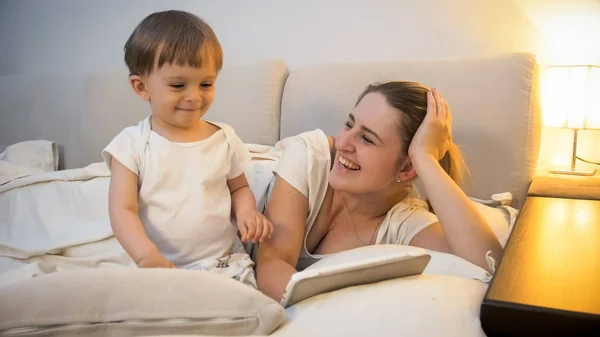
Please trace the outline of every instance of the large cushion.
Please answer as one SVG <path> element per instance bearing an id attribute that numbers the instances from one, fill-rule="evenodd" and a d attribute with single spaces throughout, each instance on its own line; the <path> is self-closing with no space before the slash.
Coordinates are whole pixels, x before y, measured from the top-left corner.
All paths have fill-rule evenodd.
<path id="1" fill-rule="evenodd" d="M 510 191 L 514 197 L 512 206 L 519 208 L 523 201 L 529 184 L 537 167 L 541 140 L 541 116 L 538 86 L 538 66 L 533 55 L 520 53 L 492 57 L 377 63 L 320 65 L 296 69 L 289 76 L 283 96 L 281 115 L 281 138 L 321 127 L 328 135 L 335 135 L 351 111 L 359 94 L 370 84 L 379 81 L 399 80 L 416 81 L 438 89 L 449 103 L 453 116 L 453 133 L 454 139 L 462 151 L 471 174 L 462 186 L 467 195 L 483 199 L 495 193 Z"/>
<path id="2" fill-rule="evenodd" d="M 424 254 L 430 255 L 431 259 L 421 275 L 403 277 L 364 285 L 349 287 L 308 298 L 286 309 L 288 321 L 275 332 L 272 336 L 456 336 L 484 336 L 479 319 L 479 306 L 487 288 L 491 275 L 481 268 L 455 256 L 408 246 L 380 245 L 363 247 L 327 256 L 306 269 L 305 272 L 315 272 L 340 265 L 361 265 L 363 261 L 379 257 L 407 254 L 416 256 Z M 354 275 L 348 275 L 349 278 L 360 275 L 361 270 L 356 270 Z"/>
<path id="3" fill-rule="evenodd" d="M 0 334 L 12 332 L 14 336 L 134 336 L 156 334 L 185 334 L 244 335 L 269 334 L 286 319 L 283 309 L 277 302 L 248 286 L 213 272 L 188 270 L 119 268 L 111 269 L 59 272 L 13 283 L 0 287 Z"/>
<path id="4" fill-rule="evenodd" d="M 313 297 L 286 309 L 287 322 L 274 332 L 271 336 L 275 337 L 298 336 L 326 337 L 333 336 L 417 336 L 421 337 L 448 336 L 481 337 L 485 336 L 479 320 L 480 305 L 488 285 L 477 280 L 445 275 L 417 275 L 371 284 L 347 288 Z"/>

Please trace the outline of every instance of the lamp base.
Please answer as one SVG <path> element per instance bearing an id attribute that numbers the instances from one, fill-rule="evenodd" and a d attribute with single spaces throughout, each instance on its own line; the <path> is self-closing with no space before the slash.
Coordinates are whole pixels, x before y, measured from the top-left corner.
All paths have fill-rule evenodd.
<path id="1" fill-rule="evenodd" d="M 548 173 L 557 174 L 573 175 L 588 176 L 593 176 L 595 173 L 596 169 L 592 168 L 588 169 L 575 168 L 567 167 L 561 167 L 559 168 L 549 169 Z"/>

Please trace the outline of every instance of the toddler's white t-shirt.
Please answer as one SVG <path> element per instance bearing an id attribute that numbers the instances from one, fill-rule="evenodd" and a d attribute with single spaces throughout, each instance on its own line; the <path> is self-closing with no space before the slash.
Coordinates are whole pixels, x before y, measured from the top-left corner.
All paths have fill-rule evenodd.
<path id="1" fill-rule="evenodd" d="M 136 126 L 128 127 L 116 136 L 102 152 L 105 163 L 109 166 L 113 157 L 138 176 L 138 206 L 140 219 L 149 238 L 166 258 L 181 268 L 202 260 L 220 258 L 230 253 L 237 229 L 231 222 L 231 196 L 226 180 L 237 177 L 244 172 L 249 160 L 249 154 L 243 143 L 228 124 L 210 122 L 221 129 L 205 140 L 188 143 L 179 143 L 170 141 L 151 130 L 150 116 Z"/>

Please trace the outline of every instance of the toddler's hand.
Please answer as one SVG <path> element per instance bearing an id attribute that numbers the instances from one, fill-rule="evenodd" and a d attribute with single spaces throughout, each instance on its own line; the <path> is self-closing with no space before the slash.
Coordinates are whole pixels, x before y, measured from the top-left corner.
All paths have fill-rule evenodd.
<path id="1" fill-rule="evenodd" d="M 273 230 L 273 227 L 269 220 L 262 214 L 256 211 L 251 211 L 239 215 L 237 218 L 237 226 L 240 231 L 241 237 L 241 241 L 244 242 L 250 240 L 253 242 L 261 242 L 267 238 L 271 238 Z"/>
<path id="2" fill-rule="evenodd" d="M 138 268 L 176 268 L 176 266 L 162 255 L 158 252 L 153 252 L 142 258 L 137 262 Z"/>

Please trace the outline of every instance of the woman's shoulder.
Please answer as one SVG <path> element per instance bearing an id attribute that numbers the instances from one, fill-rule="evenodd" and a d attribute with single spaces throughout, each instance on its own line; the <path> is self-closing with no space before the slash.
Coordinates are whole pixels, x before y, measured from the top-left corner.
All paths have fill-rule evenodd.
<path id="1" fill-rule="evenodd" d="M 328 141 L 329 149 L 331 152 L 335 152 L 334 151 L 335 138 L 331 136 L 326 136 Z"/>
<path id="2" fill-rule="evenodd" d="M 333 145 L 333 138 L 327 135 L 320 129 L 314 129 L 316 130 L 307 131 L 294 136 L 287 137 L 279 141 L 275 146 L 279 150 L 283 150 L 294 149 L 309 153 L 312 155 L 317 154 L 329 154 Z"/>
<path id="3" fill-rule="evenodd" d="M 403 200 L 394 205 L 388 212 L 387 216 L 392 220 L 393 219 L 401 217 L 402 218 L 423 216 L 429 214 L 434 214 L 430 212 L 426 201 L 417 197 L 408 196 Z"/>
<path id="4" fill-rule="evenodd" d="M 438 222 L 437 216 L 430 212 L 426 201 L 413 194 L 409 194 L 406 198 L 392 207 L 388 212 L 386 217 L 383 222 L 379 242 L 393 244 L 407 245 L 416 234 L 426 227 L 434 223 Z"/>
<path id="5" fill-rule="evenodd" d="M 408 185 L 410 186 L 406 197 L 401 201 L 396 204 L 388 213 L 389 215 L 394 216 L 394 215 L 399 216 L 405 214 L 403 217 L 409 217 L 421 219 L 423 218 L 430 219 L 437 218 L 434 213 L 429 210 L 429 205 L 425 199 L 421 197 L 420 193 L 415 185 Z"/>

